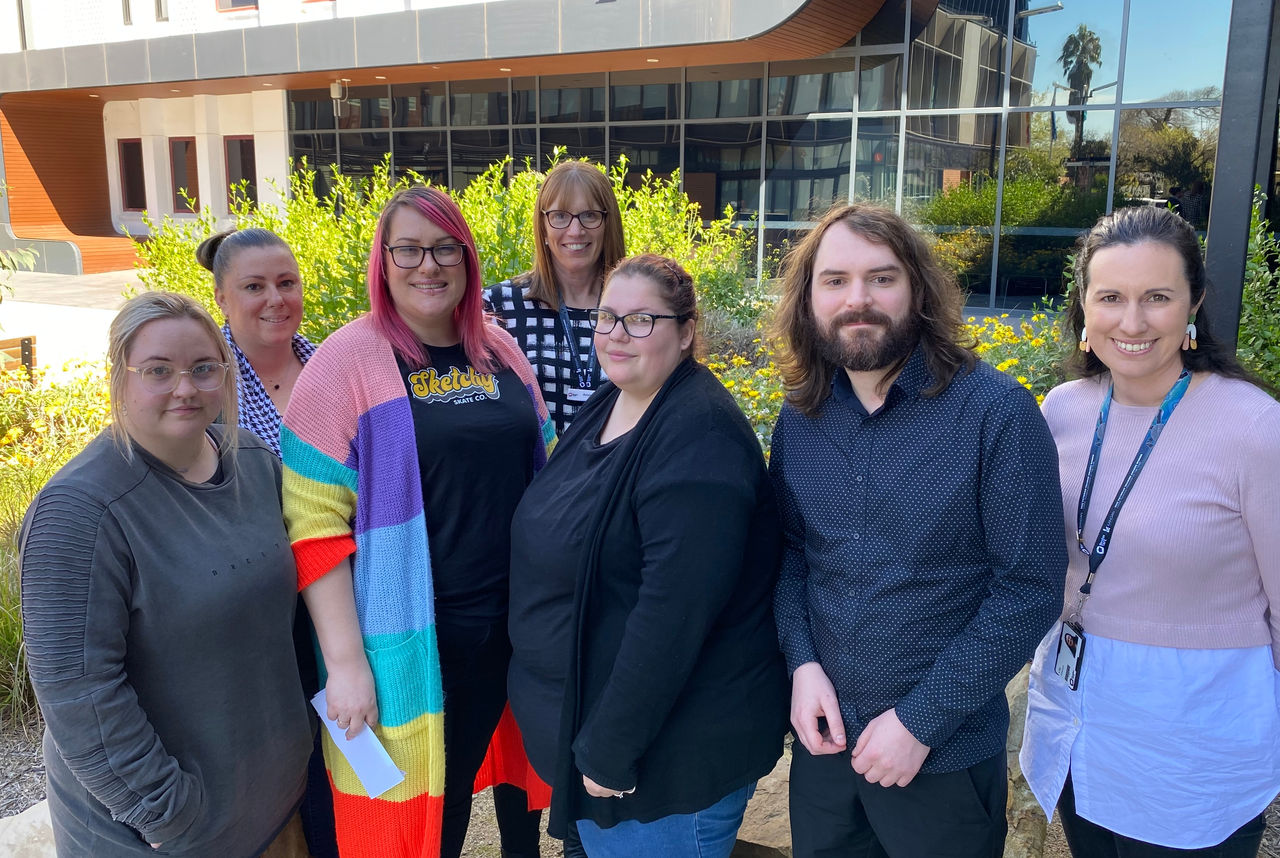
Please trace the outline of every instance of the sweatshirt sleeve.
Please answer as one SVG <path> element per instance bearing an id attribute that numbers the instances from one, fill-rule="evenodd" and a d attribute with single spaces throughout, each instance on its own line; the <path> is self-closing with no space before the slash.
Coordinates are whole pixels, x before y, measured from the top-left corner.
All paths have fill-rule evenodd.
<path id="1" fill-rule="evenodd" d="M 106 506 L 69 487 L 55 486 L 42 491 L 29 512 L 25 540 L 20 560 L 24 636 L 32 681 L 51 736 L 63 760 L 80 782 L 117 820 L 137 830 L 147 842 L 169 843 L 188 829 L 203 807 L 201 783 L 166 751 L 129 682 L 125 666 L 126 640 L 130 619 L 132 554 Z"/>
<path id="2" fill-rule="evenodd" d="M 612 673 L 596 705 L 588 714 L 572 746 L 578 769 L 603 786 L 621 791 L 636 786 L 639 762 L 669 714 L 695 666 L 711 628 L 737 587 L 742 571 L 748 529 L 757 499 L 751 477 L 761 465 L 748 461 L 748 451 L 713 428 L 701 431 L 697 441 L 686 436 L 651 458 L 662 462 L 638 482 L 635 497 L 635 517 L 640 539 L 641 579 L 637 601 L 626 621 Z"/>

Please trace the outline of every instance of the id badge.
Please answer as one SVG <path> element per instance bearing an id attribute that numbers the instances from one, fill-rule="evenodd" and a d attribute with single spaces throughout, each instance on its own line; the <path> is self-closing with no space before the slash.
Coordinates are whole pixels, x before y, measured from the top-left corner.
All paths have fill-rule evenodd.
<path id="1" fill-rule="evenodd" d="M 1054 672 L 1062 678 L 1070 690 L 1077 690 L 1086 640 L 1082 627 L 1077 622 L 1065 621 L 1061 627 Z"/>
<path id="2" fill-rule="evenodd" d="M 571 387 L 566 389 L 566 397 L 568 401 L 578 403 L 586 402 L 594 393 L 593 389 Z"/>

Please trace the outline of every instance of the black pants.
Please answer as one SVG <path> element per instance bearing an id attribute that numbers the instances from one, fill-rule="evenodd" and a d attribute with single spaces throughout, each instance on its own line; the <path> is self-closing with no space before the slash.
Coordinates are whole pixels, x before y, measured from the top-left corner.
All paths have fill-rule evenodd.
<path id="1" fill-rule="evenodd" d="M 798 740 L 793 743 L 790 782 L 790 807 L 793 853 L 800 858 L 1001 858 L 1006 834 L 1007 771 L 1004 751 L 965 770 L 938 774 L 919 774 L 905 787 L 885 787 L 871 783 L 852 769 L 850 753 L 811 756 Z"/>
<path id="2" fill-rule="evenodd" d="M 1256 858 L 1265 827 L 1265 814 L 1261 814 L 1245 824 L 1217 846 L 1188 850 L 1159 846 L 1120 835 L 1079 816 L 1076 812 L 1072 780 L 1069 774 L 1057 806 L 1068 845 L 1074 858 Z"/>
<path id="3" fill-rule="evenodd" d="M 438 616 L 436 628 L 445 703 L 444 738 L 446 762 L 442 822 L 441 858 L 458 858 L 461 854 L 469 822 L 475 778 L 506 703 L 506 676 L 511 653 L 505 620 L 490 624 L 451 622 Z M 540 812 L 527 812 L 522 790 L 510 788 L 501 802 L 494 796 L 504 855 L 538 857 Z"/>

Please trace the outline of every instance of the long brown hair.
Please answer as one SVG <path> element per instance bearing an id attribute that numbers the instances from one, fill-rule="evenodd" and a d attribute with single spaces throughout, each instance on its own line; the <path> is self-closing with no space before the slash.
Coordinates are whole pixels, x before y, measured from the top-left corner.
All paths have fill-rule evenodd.
<path id="1" fill-rule="evenodd" d="M 602 250 L 599 265 L 600 280 L 626 255 L 625 242 L 619 207 L 610 182 L 600 167 L 584 161 L 559 162 L 549 173 L 541 186 L 535 203 L 534 232 L 534 268 L 514 279 L 523 288 L 525 297 L 542 302 L 557 311 L 561 304 L 561 291 L 555 275 L 552 256 L 547 245 L 548 228 L 543 211 L 558 200 L 562 200 L 575 190 L 581 190 L 589 205 L 606 213 L 603 224 L 598 228 Z"/>
<path id="2" fill-rule="evenodd" d="M 977 360 L 970 344 L 964 341 L 962 320 L 963 296 L 950 276 L 939 266 L 925 240 L 903 219 L 887 209 L 866 205 L 846 205 L 829 210 L 818 225 L 785 257 L 782 268 L 783 291 L 774 321 L 773 334 L 784 342 L 779 363 L 789 401 L 803 413 L 812 417 L 829 394 L 833 375 L 838 368 L 822 357 L 819 345 L 820 331 L 813 316 L 811 293 L 815 258 L 824 236 L 832 226 L 839 223 L 866 240 L 890 248 L 908 273 L 912 296 L 911 309 L 934 385 L 923 392 L 923 396 L 934 396 L 942 392 L 961 368 L 972 369 Z M 885 378 L 891 378 L 906 364 L 908 354 L 886 369 Z"/>

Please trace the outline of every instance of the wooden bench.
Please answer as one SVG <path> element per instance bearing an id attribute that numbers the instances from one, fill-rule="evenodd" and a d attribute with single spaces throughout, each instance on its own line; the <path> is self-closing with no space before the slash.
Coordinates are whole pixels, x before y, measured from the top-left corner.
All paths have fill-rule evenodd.
<path id="1" fill-rule="evenodd" d="M 0 340 L 0 370 L 7 371 L 21 367 L 26 369 L 29 374 L 33 371 L 36 365 L 36 336 L 29 336 Z"/>

